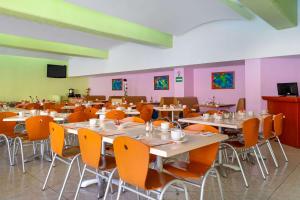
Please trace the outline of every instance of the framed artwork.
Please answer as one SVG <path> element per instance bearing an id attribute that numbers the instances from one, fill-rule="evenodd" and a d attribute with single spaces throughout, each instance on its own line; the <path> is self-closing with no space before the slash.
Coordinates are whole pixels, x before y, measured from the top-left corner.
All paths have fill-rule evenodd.
<path id="1" fill-rule="evenodd" d="M 229 71 L 231 72 L 213 72 L 212 75 L 212 89 L 234 89 L 235 87 L 235 75 L 234 71 Z"/>
<path id="2" fill-rule="evenodd" d="M 122 90 L 123 88 L 123 79 L 112 79 L 112 90 Z"/>
<path id="3" fill-rule="evenodd" d="M 154 79 L 154 90 L 169 90 L 169 76 L 167 75 L 163 76 L 155 76 Z"/>

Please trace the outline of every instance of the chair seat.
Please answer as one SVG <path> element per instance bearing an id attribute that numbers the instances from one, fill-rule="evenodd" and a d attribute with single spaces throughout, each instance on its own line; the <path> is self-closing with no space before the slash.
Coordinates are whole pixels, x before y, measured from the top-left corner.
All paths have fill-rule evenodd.
<path id="1" fill-rule="evenodd" d="M 101 165 L 99 167 L 100 170 L 107 170 L 112 169 L 116 167 L 116 162 L 114 157 L 106 155 L 106 156 L 101 157 Z"/>
<path id="2" fill-rule="evenodd" d="M 211 166 L 204 165 L 200 163 L 190 162 L 192 163 L 182 162 L 178 161 L 180 162 L 168 163 L 164 165 L 164 169 L 175 176 L 181 178 L 198 179 L 202 177 L 207 171 L 210 167 Z"/>
<path id="3" fill-rule="evenodd" d="M 80 149 L 79 146 L 73 146 L 69 147 L 63 150 L 63 157 L 67 157 L 66 158 L 75 156 L 80 153 Z"/>
<path id="4" fill-rule="evenodd" d="M 146 182 L 145 184 L 145 188 L 142 189 L 149 190 L 153 190 L 161 188 L 165 186 L 166 184 L 175 179 L 176 178 L 168 174 L 161 172 L 156 171 L 158 170 L 149 169 L 147 176 Z"/>

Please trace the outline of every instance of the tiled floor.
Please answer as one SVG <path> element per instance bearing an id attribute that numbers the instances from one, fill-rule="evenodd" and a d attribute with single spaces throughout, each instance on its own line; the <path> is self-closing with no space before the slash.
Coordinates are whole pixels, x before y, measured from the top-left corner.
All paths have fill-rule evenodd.
<path id="1" fill-rule="evenodd" d="M 268 199 L 275 200 L 277 199 L 292 200 L 300 199 L 300 150 L 285 146 L 286 151 L 289 159 L 289 163 L 285 163 L 276 143 L 272 143 L 280 165 L 278 169 L 275 168 L 269 155 L 263 147 L 263 153 L 267 158 L 267 163 L 270 173 L 265 182 L 261 177 L 256 165 L 245 162 L 243 162 L 250 186 L 247 190 L 244 186 L 240 173 L 228 170 L 228 178 L 222 178 L 222 182 L 224 190 L 225 199 L 230 200 L 236 200 L 241 199 L 246 200 L 263 200 Z M 0 200 L 16 200 L 57 199 L 59 190 L 64 178 L 66 166 L 58 162 L 49 181 L 49 186 L 45 191 L 41 191 L 42 184 L 47 172 L 50 162 L 37 160 L 25 164 L 27 172 L 23 175 L 19 161 L 15 167 L 10 167 L 8 163 L 7 152 L 5 146 L 0 145 Z M 77 167 L 74 165 L 71 176 L 65 190 L 64 195 L 64 199 L 73 199 L 79 177 Z M 205 198 L 209 200 L 220 199 L 217 188 L 217 184 L 215 178 L 210 178 L 207 185 Z M 97 199 L 97 187 L 94 185 L 80 191 L 79 199 L 89 199 L 87 200 Z M 189 187 L 190 199 L 199 199 L 199 192 L 197 188 Z M 167 194 L 165 199 L 184 199 L 182 194 L 177 196 L 175 192 L 171 190 Z M 137 199 L 135 195 L 129 192 L 125 192 L 120 199 L 127 200 Z M 108 198 L 115 199 L 116 193 Z"/>

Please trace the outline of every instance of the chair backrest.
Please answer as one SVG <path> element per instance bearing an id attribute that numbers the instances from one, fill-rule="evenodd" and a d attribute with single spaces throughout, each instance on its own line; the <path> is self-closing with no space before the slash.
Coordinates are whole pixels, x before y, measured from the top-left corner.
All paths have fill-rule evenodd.
<path id="1" fill-rule="evenodd" d="M 16 125 L 16 122 L 4 122 L 3 119 L 9 117 L 17 116 L 17 114 L 12 112 L 0 112 L 0 134 L 4 134 L 9 137 L 15 137 L 14 129 Z"/>
<path id="2" fill-rule="evenodd" d="M 82 122 L 90 120 L 89 119 L 89 118 L 87 114 L 85 112 L 81 111 L 80 112 L 76 112 L 72 113 L 67 117 L 67 121 L 70 123 Z"/>
<path id="3" fill-rule="evenodd" d="M 55 103 L 49 102 L 48 103 L 44 103 L 43 108 L 44 110 L 55 109 Z"/>
<path id="4" fill-rule="evenodd" d="M 216 114 L 214 113 L 218 113 L 218 110 L 209 110 L 204 113 L 207 113 L 211 115 Z"/>
<path id="5" fill-rule="evenodd" d="M 85 110 L 86 108 L 86 107 L 82 105 L 77 107 L 74 109 L 74 112 L 81 112 Z"/>
<path id="6" fill-rule="evenodd" d="M 161 126 L 161 123 L 166 122 L 170 123 L 170 128 L 173 128 L 174 127 L 173 123 L 166 120 L 156 120 L 152 122 L 153 126 L 157 127 Z"/>
<path id="7" fill-rule="evenodd" d="M 216 128 L 212 126 L 199 124 L 193 124 L 195 125 L 190 125 L 184 128 L 184 130 L 193 131 L 206 132 L 219 133 L 219 130 Z"/>
<path id="8" fill-rule="evenodd" d="M 160 106 L 167 105 L 172 105 L 170 104 L 177 105 L 178 104 L 177 99 L 176 97 L 161 97 L 160 104 Z"/>
<path id="9" fill-rule="evenodd" d="M 52 122 L 53 122 L 53 118 L 49 116 L 34 116 L 29 118 L 25 120 L 26 131 L 28 135 L 28 139 L 31 141 L 42 140 L 48 139 L 50 133 L 49 132 L 49 123 Z"/>
<path id="10" fill-rule="evenodd" d="M 121 179 L 125 182 L 143 189 L 145 188 L 146 180 L 148 172 L 150 147 L 146 145 L 141 142 L 126 136 L 120 136 L 115 139 L 113 144 L 116 161 L 118 172 Z"/>
<path id="11" fill-rule="evenodd" d="M 123 119 L 122 118 L 122 122 L 133 122 L 140 123 L 144 124 L 145 122 L 142 118 L 136 117 L 128 117 Z"/>
<path id="12" fill-rule="evenodd" d="M 146 122 L 151 120 L 152 119 L 153 111 L 153 105 L 144 105 L 141 110 L 140 113 L 140 117 Z"/>
<path id="13" fill-rule="evenodd" d="M 98 133 L 91 130 L 82 128 L 78 130 L 78 137 L 80 148 L 81 155 L 83 163 L 87 164 L 86 165 L 95 169 L 98 169 L 101 164 L 101 156 L 102 140 L 102 136 Z"/>
<path id="14" fill-rule="evenodd" d="M 280 136 L 282 134 L 283 130 L 283 120 L 284 116 L 281 112 L 280 114 L 275 115 L 273 119 L 274 119 L 274 130 L 275 136 Z"/>
<path id="15" fill-rule="evenodd" d="M 139 102 L 137 103 L 136 104 L 136 109 L 140 112 L 141 112 L 144 105 L 147 105 L 144 103 Z"/>
<path id="16" fill-rule="evenodd" d="M 88 115 L 89 119 L 93 118 L 97 118 L 97 115 L 96 114 L 99 109 L 93 108 L 94 107 L 91 107 L 87 108 L 83 111 Z"/>
<path id="17" fill-rule="evenodd" d="M 273 116 L 271 115 L 268 116 L 263 119 L 263 134 L 265 140 L 266 138 L 266 140 L 272 137 L 273 123 Z"/>
<path id="18" fill-rule="evenodd" d="M 215 143 L 204 147 L 193 150 L 189 152 L 189 158 L 190 162 L 199 163 L 203 164 L 207 166 L 211 166 L 215 160 L 219 147 L 219 143 Z M 194 131 L 205 132 L 210 132 L 218 134 L 219 133 L 218 129 L 215 128 L 211 126 L 198 124 L 194 124 L 196 125 L 191 125 L 186 127 L 184 130 Z"/>
<path id="19" fill-rule="evenodd" d="M 239 99 L 236 106 L 236 112 L 241 111 L 245 111 L 246 107 L 246 99 L 244 98 L 239 98 Z"/>
<path id="20" fill-rule="evenodd" d="M 251 118 L 243 122 L 242 133 L 243 131 L 244 142 L 245 148 L 249 148 L 252 147 L 258 143 L 259 127 L 259 119 L 255 118 Z"/>
<path id="21" fill-rule="evenodd" d="M 28 110 L 36 109 L 40 109 L 40 105 L 36 103 L 30 103 L 28 104 L 27 104 L 23 107 Z"/>
<path id="22" fill-rule="evenodd" d="M 106 119 L 117 120 L 121 120 L 125 118 L 126 116 L 126 115 L 123 111 L 119 110 L 112 110 L 106 113 Z"/>
<path id="23" fill-rule="evenodd" d="M 49 125 L 50 136 L 50 140 L 51 148 L 53 152 L 60 156 L 63 156 L 64 141 L 65 137 L 64 127 L 54 122 L 50 122 Z"/>

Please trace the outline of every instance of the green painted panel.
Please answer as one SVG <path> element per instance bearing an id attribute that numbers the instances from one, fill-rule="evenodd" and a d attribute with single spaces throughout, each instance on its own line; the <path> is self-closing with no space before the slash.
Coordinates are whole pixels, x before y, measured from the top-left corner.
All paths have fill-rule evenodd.
<path id="1" fill-rule="evenodd" d="M 298 14 L 297 0 L 240 0 L 241 3 L 245 6 L 246 6 L 276 29 L 282 29 L 289 28 L 297 26 L 297 12 Z"/>
<path id="2" fill-rule="evenodd" d="M 250 20 L 254 18 L 254 16 L 249 9 L 238 2 L 233 0 L 219 0 L 222 1 L 224 3 L 236 12 L 242 16 L 246 19 Z"/>
<path id="3" fill-rule="evenodd" d="M 171 48 L 172 47 L 173 41 L 173 36 L 169 34 L 158 31 L 154 29 L 150 28 L 115 17 L 114 17 L 97 12 L 69 3 L 65 2 L 61 0 L 0 0 L 0 13 L 15 16 L 32 20 L 56 25 L 77 30 L 109 37 L 137 42 L 147 44 Z"/>
<path id="4" fill-rule="evenodd" d="M 95 49 L 79 46 L 61 43 L 47 41 L 34 39 L 23 37 L 11 35 L 4 34 L 0 34 L 0 46 L 10 47 L 29 50 L 46 52 L 73 56 L 80 56 L 98 58 L 106 59 L 108 56 L 108 52 L 106 51 Z"/>
<path id="5" fill-rule="evenodd" d="M 75 88 L 77 93 L 85 94 L 85 90 L 88 86 L 88 81 L 86 77 L 82 77 L 61 79 L 47 78 L 46 75 L 47 68 L 47 64 L 51 64 L 66 65 L 68 62 L 53 60 L 22 57 L 12 56 L 0 55 L 0 101 L 16 101 L 24 99 L 29 100 L 28 96 L 37 96 L 42 99 L 43 98 L 50 98 L 54 95 L 66 96 L 69 88 Z"/>

